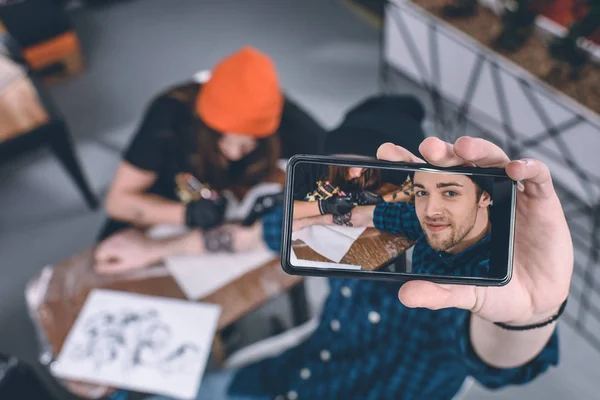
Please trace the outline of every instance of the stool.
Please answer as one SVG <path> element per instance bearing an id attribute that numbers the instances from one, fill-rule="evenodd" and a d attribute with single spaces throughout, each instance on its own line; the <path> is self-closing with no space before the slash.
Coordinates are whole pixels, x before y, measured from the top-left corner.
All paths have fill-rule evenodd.
<path id="1" fill-rule="evenodd" d="M 84 71 L 84 64 L 79 39 L 74 31 L 68 31 L 60 35 L 24 49 L 24 57 L 31 68 L 39 74 L 45 83 L 53 83 L 70 76 L 76 75 Z"/>

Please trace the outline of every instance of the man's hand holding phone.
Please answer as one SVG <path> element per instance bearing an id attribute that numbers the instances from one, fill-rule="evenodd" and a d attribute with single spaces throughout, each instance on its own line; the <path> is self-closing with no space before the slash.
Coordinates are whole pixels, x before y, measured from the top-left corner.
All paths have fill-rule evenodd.
<path id="1" fill-rule="evenodd" d="M 407 306 L 434 309 L 455 307 L 468 310 L 485 320 L 519 326 L 543 322 L 555 315 L 568 295 L 574 261 L 572 241 L 562 206 L 554 189 L 549 168 L 540 161 L 529 159 L 511 161 L 500 148 L 488 141 L 478 138 L 462 137 L 453 145 L 434 138 L 428 138 L 421 145 L 419 150 L 428 163 L 442 167 L 465 165 L 481 167 L 502 167 L 513 180 L 520 182 L 517 200 L 513 274 L 511 281 L 504 287 L 487 287 L 441 284 L 423 281 L 410 281 L 403 285 L 399 293 L 400 300 Z M 390 144 L 383 144 L 378 151 L 378 159 L 402 162 L 425 162 L 403 148 Z"/>

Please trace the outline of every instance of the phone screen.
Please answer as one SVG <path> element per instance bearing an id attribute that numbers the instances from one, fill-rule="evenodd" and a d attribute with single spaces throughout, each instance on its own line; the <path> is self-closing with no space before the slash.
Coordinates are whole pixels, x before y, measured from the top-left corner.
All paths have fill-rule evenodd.
<path id="1" fill-rule="evenodd" d="M 289 196 L 290 219 L 288 223 L 287 258 L 288 266 L 305 274 L 330 275 L 341 272 L 359 275 L 369 274 L 448 278 L 463 278 L 500 281 L 509 279 L 512 257 L 512 235 L 514 216 L 515 183 L 500 169 L 491 170 L 474 168 L 438 169 L 427 164 L 427 168 L 414 168 L 420 164 L 380 166 L 375 163 L 353 159 L 332 159 L 327 161 L 296 161 L 291 167 L 291 192 Z"/>

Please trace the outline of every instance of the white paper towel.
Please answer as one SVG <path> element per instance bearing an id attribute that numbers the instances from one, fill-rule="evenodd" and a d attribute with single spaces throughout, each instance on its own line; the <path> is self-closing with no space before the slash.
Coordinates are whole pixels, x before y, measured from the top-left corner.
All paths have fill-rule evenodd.
<path id="1" fill-rule="evenodd" d="M 166 258 L 165 263 L 167 268 L 189 300 L 196 300 L 201 299 L 250 271 L 259 267 L 270 261 L 276 259 L 277 255 L 269 251 L 261 250 L 249 252 L 228 254 L 210 254 L 199 256 L 177 256 Z"/>
<path id="2" fill-rule="evenodd" d="M 323 256 L 334 262 L 339 263 L 348 251 L 354 242 L 364 231 L 366 227 L 344 227 L 332 225 L 314 225 L 302 229 L 293 233 L 292 240 L 301 240 L 313 250 Z"/>
<path id="3" fill-rule="evenodd" d="M 298 259 L 295 253 L 292 248 L 290 258 L 290 263 L 295 267 L 305 267 L 312 268 L 331 269 L 354 270 L 360 270 L 362 266 L 356 265 L 346 264 L 315 261 L 308 260 Z"/>

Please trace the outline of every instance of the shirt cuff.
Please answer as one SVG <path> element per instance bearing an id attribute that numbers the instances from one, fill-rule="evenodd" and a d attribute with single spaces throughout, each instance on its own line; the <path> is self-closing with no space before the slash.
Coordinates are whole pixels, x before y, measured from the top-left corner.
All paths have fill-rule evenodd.
<path id="1" fill-rule="evenodd" d="M 283 222 L 283 217 L 284 213 L 283 206 L 278 206 L 263 216 L 262 220 L 263 228 L 263 239 L 267 246 L 273 251 L 279 252 L 281 249 L 281 240 L 282 236 L 281 234 Z"/>
<path id="2" fill-rule="evenodd" d="M 556 328 L 551 337 L 546 345 L 537 356 L 527 363 L 521 366 L 512 368 L 498 368 L 490 365 L 480 358 L 473 347 L 470 335 L 470 330 L 471 314 L 468 313 L 464 324 L 466 331 L 459 337 L 459 351 L 463 355 L 465 364 L 469 375 L 476 379 L 479 383 L 488 388 L 495 389 L 512 384 L 523 384 L 528 383 L 547 370 L 551 365 L 556 366 L 559 362 L 557 329 Z"/>
<path id="3" fill-rule="evenodd" d="M 392 207 L 394 207 L 394 203 L 388 203 L 384 202 L 379 204 L 375 206 L 373 217 L 373 222 L 376 229 L 381 231 L 388 232 L 390 228 L 388 222 L 393 219 L 392 212 Z"/>

